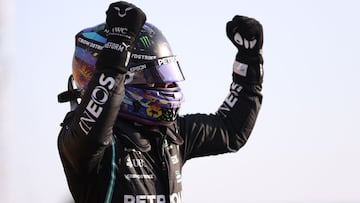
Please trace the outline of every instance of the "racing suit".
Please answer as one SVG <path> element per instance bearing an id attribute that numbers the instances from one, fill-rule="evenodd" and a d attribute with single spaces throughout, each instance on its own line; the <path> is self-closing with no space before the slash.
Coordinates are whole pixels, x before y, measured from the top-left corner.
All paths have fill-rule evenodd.
<path id="1" fill-rule="evenodd" d="M 246 143 L 254 126 L 262 101 L 262 76 L 254 81 L 248 81 L 234 72 L 229 94 L 217 112 L 213 114 L 190 114 L 178 117 L 175 123 L 169 126 L 148 126 L 124 119 L 118 116 L 120 105 L 123 100 L 125 88 L 125 74 L 111 67 L 111 62 L 104 60 L 101 67 L 97 67 L 78 106 L 67 113 L 61 125 L 62 127 L 58 137 L 58 148 L 70 191 L 75 201 L 79 203 L 100 203 L 182 203 L 182 176 L 182 168 L 186 161 L 192 158 L 220 154 L 228 152 L 236 152 Z M 257 63 L 248 64 L 248 69 L 262 69 L 262 60 Z"/>
<path id="2" fill-rule="evenodd" d="M 237 83 L 235 73 L 229 95 L 215 114 L 192 114 L 179 117 L 174 125 L 157 127 L 144 126 L 116 117 L 116 120 L 109 120 L 107 116 L 114 112 L 121 100 L 124 89 L 122 74 L 107 74 L 107 78 L 103 77 L 106 73 L 95 73 L 88 92 L 92 92 L 102 83 L 110 87 L 110 82 L 106 83 L 104 81 L 115 81 L 118 85 L 112 89 L 104 106 L 95 106 L 94 99 L 87 95 L 76 110 L 69 112 L 61 124 L 62 128 L 58 138 L 58 147 L 70 190 L 75 201 L 83 203 L 101 202 L 132 203 L 181 203 L 181 180 L 182 168 L 185 162 L 191 158 L 237 151 L 245 144 L 253 128 L 262 101 L 261 84 L 250 85 Z M 96 117 L 96 108 L 104 108 L 105 116 Z"/>

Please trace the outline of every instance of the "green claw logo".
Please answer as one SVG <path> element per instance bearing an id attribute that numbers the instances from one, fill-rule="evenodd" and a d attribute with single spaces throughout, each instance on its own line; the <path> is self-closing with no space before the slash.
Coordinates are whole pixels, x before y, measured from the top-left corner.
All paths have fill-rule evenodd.
<path id="1" fill-rule="evenodd" d="M 140 40 L 143 45 L 147 48 L 151 46 L 151 42 L 148 36 L 144 36 L 140 37 Z"/>

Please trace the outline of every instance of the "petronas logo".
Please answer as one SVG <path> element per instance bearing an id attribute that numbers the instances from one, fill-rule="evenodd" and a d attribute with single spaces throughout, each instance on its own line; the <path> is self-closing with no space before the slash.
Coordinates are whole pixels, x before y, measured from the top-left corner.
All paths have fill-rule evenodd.
<path id="1" fill-rule="evenodd" d="M 151 45 L 151 44 L 150 40 L 148 36 L 141 36 L 140 39 L 141 43 L 145 46 L 143 47 L 150 47 Z"/>

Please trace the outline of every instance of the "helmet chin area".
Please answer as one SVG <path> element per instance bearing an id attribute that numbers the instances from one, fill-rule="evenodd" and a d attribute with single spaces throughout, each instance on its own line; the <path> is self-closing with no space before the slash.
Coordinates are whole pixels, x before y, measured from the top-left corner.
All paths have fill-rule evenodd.
<path id="1" fill-rule="evenodd" d="M 144 85 L 125 85 L 125 94 L 124 99 L 121 105 L 119 116 L 128 119 L 147 125 L 169 125 L 173 123 L 176 119 L 182 102 L 183 102 L 183 95 L 180 88 L 176 83 L 172 83 L 173 87 L 159 87 Z"/>

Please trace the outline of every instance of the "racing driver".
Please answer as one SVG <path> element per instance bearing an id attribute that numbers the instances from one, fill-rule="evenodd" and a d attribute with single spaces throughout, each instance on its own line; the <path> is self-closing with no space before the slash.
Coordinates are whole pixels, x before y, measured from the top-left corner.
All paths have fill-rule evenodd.
<path id="1" fill-rule="evenodd" d="M 187 160 L 194 158 L 238 151 L 247 141 L 253 129 L 262 101 L 263 60 L 262 55 L 263 36 L 262 25 L 255 19 L 237 15 L 225 25 L 227 36 L 236 47 L 238 51 L 235 57 L 229 94 L 217 111 L 211 114 L 197 114 L 177 115 L 184 98 L 178 82 L 185 80 L 177 58 L 173 53 L 166 38 L 156 26 L 146 21 L 146 16 L 142 10 L 131 3 L 121 1 L 110 4 L 106 14 L 106 22 L 80 31 L 76 36 L 72 72 L 68 82 L 68 90 L 58 95 L 59 102 L 70 102 L 71 111 L 66 114 L 58 138 L 58 148 L 69 188 L 76 203 L 182 203 L 182 168 Z"/>

